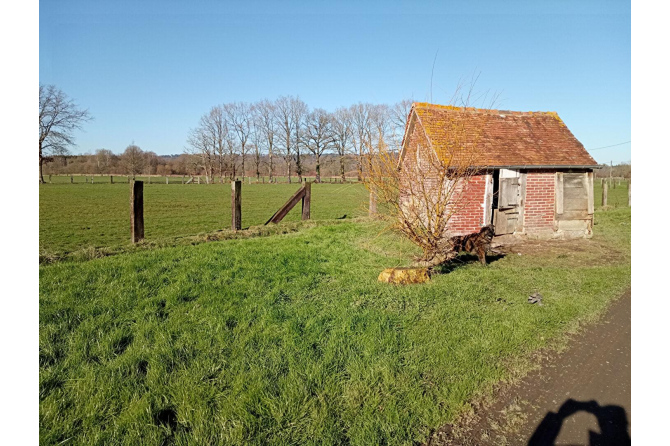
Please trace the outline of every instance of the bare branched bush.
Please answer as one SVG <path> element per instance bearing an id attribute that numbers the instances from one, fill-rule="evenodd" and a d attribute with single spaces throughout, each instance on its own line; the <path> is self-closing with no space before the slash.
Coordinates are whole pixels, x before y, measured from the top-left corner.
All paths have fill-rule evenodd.
<path id="1" fill-rule="evenodd" d="M 472 202 L 467 192 L 471 182 L 482 172 L 482 148 L 479 142 L 488 114 L 486 110 L 452 106 L 437 106 L 429 104 L 414 104 L 408 116 L 404 139 L 401 145 L 388 144 L 379 132 L 377 141 L 365 145 L 363 180 L 370 191 L 376 198 L 378 215 L 388 221 L 391 227 L 397 230 L 422 249 L 422 256 L 417 260 L 420 264 L 428 266 L 438 265 L 456 256 L 449 237 L 454 234 L 449 223 Z M 420 118 L 421 108 L 435 108 L 442 112 L 438 130 L 442 143 L 434 146 L 423 131 L 414 132 Z M 458 95 L 459 102 L 466 104 L 472 94 L 472 87 L 464 96 Z M 474 124 L 467 118 L 473 112 L 482 113 Z"/>

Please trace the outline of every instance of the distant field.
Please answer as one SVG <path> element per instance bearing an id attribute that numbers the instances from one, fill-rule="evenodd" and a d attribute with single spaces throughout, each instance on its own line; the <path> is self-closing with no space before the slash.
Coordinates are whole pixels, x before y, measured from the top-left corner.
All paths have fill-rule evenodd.
<path id="1" fill-rule="evenodd" d="M 55 252 L 66 252 L 89 246 L 102 247 L 129 243 L 130 234 L 129 211 L 129 186 L 125 183 L 100 183 L 82 184 L 57 183 L 40 185 L 40 249 Z M 144 199 L 145 235 L 148 240 L 164 237 L 184 236 L 231 228 L 231 184 L 196 185 L 167 184 L 161 183 L 144 184 Z M 311 218 L 317 220 L 355 217 L 367 214 L 368 193 L 362 184 L 313 184 L 312 189 Z M 299 184 L 244 184 L 242 188 L 242 227 L 264 224 L 273 214 L 299 188 Z M 285 221 L 300 220 L 301 213 L 299 204 L 286 216 Z"/>
<path id="2" fill-rule="evenodd" d="M 69 184 L 69 177 L 52 176 L 52 184 L 40 185 L 40 249 L 49 252 L 67 252 L 90 246 L 105 247 L 129 243 L 129 191 L 126 177 L 116 177 L 115 184 L 109 184 L 109 177 L 96 177 L 93 184 L 84 183 L 84 177 L 74 177 L 76 184 Z M 147 240 L 159 238 L 184 236 L 230 228 L 230 184 L 196 185 L 181 185 L 181 178 L 169 178 L 180 183 L 165 185 L 165 177 L 152 177 L 152 184 L 145 184 L 145 233 Z M 362 184 L 313 184 L 311 217 L 316 220 L 357 217 L 367 214 L 368 193 Z M 298 184 L 245 184 L 243 185 L 242 212 L 242 227 L 262 224 L 299 188 Z M 622 182 L 620 186 L 609 189 L 609 207 L 627 207 L 627 184 Z M 600 206 L 602 194 L 600 179 L 595 181 L 594 192 L 596 208 Z M 286 216 L 285 221 L 296 221 L 300 219 L 300 204 Z"/>

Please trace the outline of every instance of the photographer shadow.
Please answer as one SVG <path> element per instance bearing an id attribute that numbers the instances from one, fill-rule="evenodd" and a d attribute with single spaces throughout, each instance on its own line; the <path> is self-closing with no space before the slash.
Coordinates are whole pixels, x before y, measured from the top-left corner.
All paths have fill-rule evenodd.
<path id="1" fill-rule="evenodd" d="M 595 415 L 600 429 L 600 434 L 589 430 L 589 446 L 631 446 L 631 440 L 628 430 L 628 420 L 626 411 L 623 407 L 615 405 L 602 406 L 594 400 L 584 402 L 568 399 L 563 404 L 557 413 L 549 412 L 538 426 L 528 442 L 528 446 L 553 446 L 559 435 L 564 421 L 578 412 L 582 411 Z"/>

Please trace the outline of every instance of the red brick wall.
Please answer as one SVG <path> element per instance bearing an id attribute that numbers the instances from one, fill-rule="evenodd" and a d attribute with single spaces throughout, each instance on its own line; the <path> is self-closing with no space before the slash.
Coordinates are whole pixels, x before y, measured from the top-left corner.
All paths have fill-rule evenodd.
<path id="1" fill-rule="evenodd" d="M 448 225 L 450 235 L 463 235 L 477 232 L 489 222 L 483 222 L 484 216 L 484 211 L 483 204 L 485 203 L 486 175 L 477 175 L 470 178 L 466 185 L 461 190 L 459 195 L 460 199 L 459 208 L 451 218 Z"/>
<path id="2" fill-rule="evenodd" d="M 527 232 L 534 232 L 550 230 L 554 230 L 555 210 L 555 172 L 528 171 L 526 182 L 526 199 L 524 213 L 524 230 Z"/>

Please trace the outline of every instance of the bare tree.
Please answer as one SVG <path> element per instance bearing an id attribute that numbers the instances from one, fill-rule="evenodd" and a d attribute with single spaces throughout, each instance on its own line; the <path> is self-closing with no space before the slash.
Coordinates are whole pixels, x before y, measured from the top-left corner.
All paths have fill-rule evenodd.
<path id="1" fill-rule="evenodd" d="M 187 145 L 186 152 L 195 155 L 199 158 L 201 167 L 204 169 L 206 183 L 209 184 L 213 181 L 213 173 L 217 150 L 222 150 L 224 137 L 223 133 L 222 122 L 223 118 L 219 107 L 212 107 L 209 112 L 202 116 L 197 127 L 190 130 L 187 139 Z"/>
<path id="2" fill-rule="evenodd" d="M 345 174 L 345 159 L 348 153 L 350 153 L 353 137 L 353 128 L 351 110 L 344 108 L 338 108 L 332 116 L 333 141 L 333 145 L 337 154 L 339 165 L 339 171 L 341 179 L 343 183 L 346 181 Z"/>
<path id="3" fill-rule="evenodd" d="M 414 101 L 411 99 L 405 99 L 394 104 L 389 110 L 389 116 L 392 135 L 391 136 L 396 147 L 400 147 L 404 135 L 405 127 L 410 110 Z"/>
<path id="4" fill-rule="evenodd" d="M 156 175 L 159 163 L 159 157 L 155 152 L 149 151 L 144 153 L 145 163 L 145 173 L 148 173 L 150 175 Z"/>
<path id="5" fill-rule="evenodd" d="M 293 124 L 294 138 L 293 136 L 296 172 L 299 182 L 302 183 L 302 179 L 303 169 L 301 153 L 300 149 L 303 144 L 304 121 L 308 112 L 308 105 L 299 98 L 291 98 L 291 112 Z"/>
<path id="6" fill-rule="evenodd" d="M 207 120 L 207 127 L 211 135 L 213 146 L 214 155 L 217 159 L 218 165 L 218 173 L 221 178 L 221 182 L 223 182 L 225 159 L 227 147 L 226 143 L 229 136 L 229 129 L 221 106 L 214 106 L 210 111 Z"/>
<path id="7" fill-rule="evenodd" d="M 291 97 L 282 96 L 276 100 L 274 109 L 275 117 L 279 131 L 280 136 L 279 141 L 279 147 L 286 166 L 286 170 L 288 179 L 288 183 L 291 183 L 291 172 L 293 149 L 292 141 L 293 129 L 293 117 L 291 107 Z"/>
<path id="8" fill-rule="evenodd" d="M 385 104 L 378 104 L 372 106 L 369 113 L 370 129 L 369 133 L 370 137 L 369 144 L 376 144 L 379 146 L 383 144 L 391 144 L 394 142 L 394 138 L 389 138 L 390 120 L 390 108 Z"/>
<path id="9" fill-rule="evenodd" d="M 136 175 L 141 174 L 144 168 L 145 162 L 144 152 L 140 149 L 141 148 L 133 143 L 127 147 L 121 156 L 121 161 L 128 175 L 132 175 L 133 179 Z"/>
<path id="10" fill-rule="evenodd" d="M 364 176 L 364 158 L 367 148 L 371 147 L 372 141 L 370 115 L 373 105 L 368 103 L 358 103 L 350 107 L 353 125 L 355 146 L 357 150 L 358 178 L 359 181 L 363 180 Z"/>
<path id="11" fill-rule="evenodd" d="M 73 100 L 69 99 L 65 93 L 53 85 L 44 86 L 40 84 L 39 89 L 39 171 L 40 183 L 44 183 L 43 174 L 43 162 L 51 160 L 53 155 L 64 155 L 68 153 L 68 146 L 74 145 L 73 131 L 81 129 L 82 124 L 92 119 L 88 111 L 79 109 Z"/>
<path id="12" fill-rule="evenodd" d="M 96 166 L 97 173 L 106 173 L 110 172 L 113 167 L 114 162 L 116 157 L 111 150 L 105 149 L 98 149 L 95 154 Z"/>
<path id="13" fill-rule="evenodd" d="M 246 176 L 245 164 L 246 156 L 249 149 L 248 143 L 252 132 L 252 108 L 250 104 L 242 102 L 224 104 L 223 108 L 229 126 L 236 135 L 239 145 L 241 160 L 241 165 L 242 175 Z"/>
<path id="14" fill-rule="evenodd" d="M 276 147 L 276 138 L 278 129 L 278 125 L 276 121 L 276 108 L 275 104 L 266 99 L 256 104 L 255 109 L 255 120 L 261 146 L 264 147 L 268 155 L 268 163 L 269 181 L 272 182 L 274 177 L 274 154 Z"/>
<path id="15" fill-rule="evenodd" d="M 306 122 L 303 139 L 305 147 L 314 155 L 316 163 L 316 182 L 321 183 L 321 157 L 326 151 L 332 147 L 334 138 L 333 131 L 333 124 L 331 115 L 323 109 L 318 108 L 314 110 L 306 116 Z"/>

